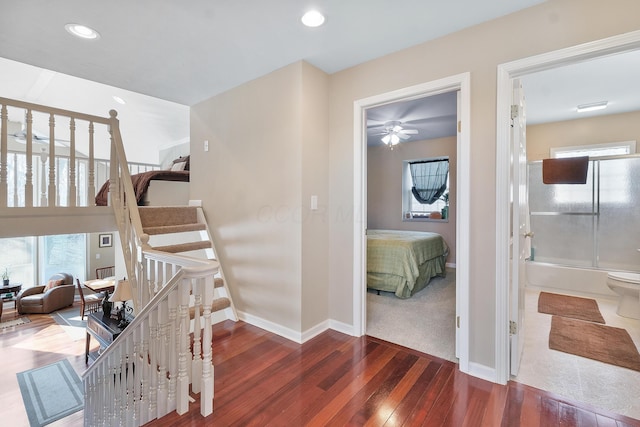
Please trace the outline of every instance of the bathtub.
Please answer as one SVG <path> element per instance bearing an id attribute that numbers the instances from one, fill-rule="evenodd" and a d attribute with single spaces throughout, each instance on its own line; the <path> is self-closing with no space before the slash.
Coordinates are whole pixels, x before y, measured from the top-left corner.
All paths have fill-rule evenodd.
<path id="1" fill-rule="evenodd" d="M 608 271 L 595 269 L 570 267 L 533 261 L 527 261 L 525 265 L 526 273 L 527 286 L 539 288 L 545 288 L 580 293 L 586 293 L 596 295 L 611 297 L 617 297 L 617 295 L 608 287 L 606 283 Z"/>

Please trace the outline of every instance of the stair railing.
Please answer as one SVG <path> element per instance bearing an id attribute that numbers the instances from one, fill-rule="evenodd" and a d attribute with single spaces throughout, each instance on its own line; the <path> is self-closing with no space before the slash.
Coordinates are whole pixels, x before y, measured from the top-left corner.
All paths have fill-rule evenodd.
<path id="1" fill-rule="evenodd" d="M 99 426 L 106 425 L 128 425 L 141 426 L 174 410 L 180 415 L 189 411 L 189 386 L 194 393 L 200 393 L 201 415 L 206 416 L 213 412 L 213 379 L 211 317 L 211 305 L 214 299 L 214 288 L 213 277 L 219 268 L 216 262 L 189 259 L 189 266 L 179 266 L 168 261 L 165 254 L 151 251 L 147 255 L 148 261 L 163 272 L 178 270 L 164 286 L 158 290 L 130 324 L 84 373 L 85 401 L 84 411 L 85 425 Z M 195 300 L 196 313 L 193 320 L 194 344 L 190 347 L 190 307 Z"/>

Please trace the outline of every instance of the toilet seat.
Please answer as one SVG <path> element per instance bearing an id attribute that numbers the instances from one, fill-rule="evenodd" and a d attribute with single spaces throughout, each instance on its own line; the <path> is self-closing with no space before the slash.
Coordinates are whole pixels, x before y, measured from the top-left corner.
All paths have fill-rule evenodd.
<path id="1" fill-rule="evenodd" d="M 622 282 L 639 285 L 640 287 L 640 274 L 635 273 L 615 272 L 608 273 L 608 278 L 611 279 Z"/>

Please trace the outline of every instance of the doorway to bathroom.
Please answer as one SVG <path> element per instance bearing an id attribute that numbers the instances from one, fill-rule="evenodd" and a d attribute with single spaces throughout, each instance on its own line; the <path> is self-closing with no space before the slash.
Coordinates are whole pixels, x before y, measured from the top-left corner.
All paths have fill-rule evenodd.
<path id="1" fill-rule="evenodd" d="M 633 416 L 638 419 L 640 409 L 624 399 L 606 399 L 608 395 L 619 396 L 620 382 L 630 378 L 634 381 L 625 386 L 625 396 L 637 396 L 640 392 L 637 388 L 640 383 L 640 373 L 628 370 L 623 373 L 611 370 L 604 364 L 564 353 L 548 350 L 548 327 L 543 324 L 548 321 L 537 310 L 537 293 L 523 287 L 518 277 L 510 277 L 511 266 L 509 245 L 512 234 L 513 218 L 519 213 L 515 203 L 512 217 L 510 162 L 521 154 L 514 149 L 510 137 L 512 91 L 513 79 L 522 78 L 526 98 L 533 98 L 533 92 L 527 90 L 527 77 L 545 71 L 566 71 L 572 66 L 634 53 L 640 49 L 640 31 L 619 36 L 501 65 L 498 70 L 497 187 L 497 292 L 498 298 L 496 327 L 498 331 L 496 353 L 497 357 L 496 364 L 498 375 L 503 382 L 510 378 L 510 356 L 512 350 L 508 319 L 515 319 L 518 314 L 523 314 L 524 323 L 516 325 L 525 343 L 520 360 L 522 364 L 515 380 L 526 382 L 541 381 L 533 385 L 562 395 Z M 640 344 L 640 327 L 615 314 L 615 299 L 598 298 L 598 302 L 605 320 L 614 326 L 619 321 Z M 520 297 L 525 293 L 522 313 L 511 313 L 510 306 Z M 547 140 L 549 145 L 562 146 L 567 142 L 563 135 L 557 133 L 555 138 Z M 610 67 L 601 80 L 622 78 L 614 74 L 622 71 L 616 67 Z M 612 127 L 611 136 L 618 136 L 623 127 Z M 527 102 L 527 118 L 534 113 L 532 103 Z M 531 123 L 527 120 L 527 139 L 531 136 L 529 131 Z M 547 146 L 541 154 L 550 158 Z M 588 139 L 590 132 L 584 131 L 583 139 Z M 591 82 L 591 87 L 599 86 L 598 82 Z M 536 373 L 527 378 L 528 370 Z M 538 257 L 540 251 L 534 250 L 534 257 Z M 570 74 L 570 78 L 580 81 L 576 76 Z M 554 93 L 553 88 L 547 88 L 550 94 Z M 559 380 L 554 382 L 549 381 L 554 377 Z M 527 151 L 534 149 L 527 144 Z M 549 220 L 550 214 L 541 220 Z M 536 236 L 532 242 L 535 249 Z"/>

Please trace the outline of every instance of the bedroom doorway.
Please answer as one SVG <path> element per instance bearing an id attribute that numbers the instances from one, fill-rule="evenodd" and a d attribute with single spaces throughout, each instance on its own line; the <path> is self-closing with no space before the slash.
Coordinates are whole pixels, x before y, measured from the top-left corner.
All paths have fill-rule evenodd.
<path id="1" fill-rule="evenodd" d="M 355 155 L 354 174 L 355 187 L 354 192 L 355 221 L 354 228 L 354 328 L 357 335 L 364 335 L 367 331 L 366 241 L 366 231 L 368 227 L 367 184 L 367 141 L 366 128 L 367 110 L 399 102 L 407 102 L 448 93 L 458 93 L 456 124 L 457 133 L 455 153 L 456 157 L 455 191 L 456 197 L 455 246 L 456 251 L 455 266 L 455 316 L 450 319 L 456 326 L 455 330 L 456 340 L 455 351 L 461 371 L 468 372 L 468 357 L 469 325 L 468 320 L 469 280 L 469 187 L 470 183 L 469 170 L 469 161 L 470 141 L 468 128 L 470 107 L 469 72 L 447 78 L 406 88 L 356 101 L 354 105 L 354 151 Z M 398 205 L 398 216 L 402 215 Z"/>

